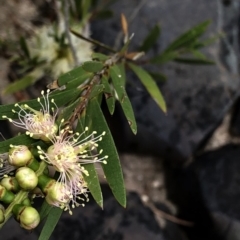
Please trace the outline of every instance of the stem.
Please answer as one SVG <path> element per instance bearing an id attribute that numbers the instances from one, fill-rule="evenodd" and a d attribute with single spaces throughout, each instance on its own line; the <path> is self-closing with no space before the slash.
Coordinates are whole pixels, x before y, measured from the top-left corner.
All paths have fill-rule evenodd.
<path id="1" fill-rule="evenodd" d="M 102 70 L 96 73 L 95 74 L 92 78 L 89 83 L 86 87 L 84 92 L 83 92 L 81 96 L 82 100 L 78 106 L 77 106 L 72 114 L 66 122 L 65 124 L 72 128 L 73 125 L 75 120 L 82 114 L 84 110 L 87 106 L 93 87 L 101 82 L 101 79 L 103 75 L 108 74 L 109 67 L 115 64 L 122 59 L 119 53 L 115 54 L 109 59 L 105 62 L 105 65 Z"/>
<path id="2" fill-rule="evenodd" d="M 70 28 L 70 32 L 76 36 L 86 41 L 98 46 L 103 48 L 113 53 L 117 53 L 118 52 L 114 49 L 98 41 L 93 39 L 87 38 L 81 34 L 71 29 Z"/>
<path id="3" fill-rule="evenodd" d="M 17 195 L 16 193 L 15 199 L 13 201 L 8 207 L 5 212 L 5 221 L 1 224 L 0 225 L 0 230 L 3 226 L 8 220 L 12 215 L 12 211 L 13 207 L 17 204 L 21 204 L 24 199 L 27 198 L 28 194 L 28 192 L 21 190 Z M 36 175 L 39 176 L 43 173 L 46 167 L 47 166 L 45 162 L 41 162 L 39 168 L 36 172 Z"/>

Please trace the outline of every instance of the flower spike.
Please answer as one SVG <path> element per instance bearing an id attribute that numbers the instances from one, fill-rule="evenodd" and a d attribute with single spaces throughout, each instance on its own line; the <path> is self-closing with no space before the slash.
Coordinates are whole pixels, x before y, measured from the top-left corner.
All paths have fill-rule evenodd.
<path id="1" fill-rule="evenodd" d="M 40 110 L 39 111 L 32 108 L 26 104 L 23 105 L 15 104 L 15 107 L 19 107 L 19 111 L 14 110 L 13 108 L 13 112 L 18 114 L 18 116 L 19 122 L 5 116 L 2 117 L 7 119 L 16 126 L 23 129 L 27 129 L 26 134 L 33 138 L 37 139 L 41 139 L 44 141 L 49 141 L 53 135 L 57 132 L 57 127 L 55 123 L 55 120 L 58 112 L 58 108 L 54 101 L 54 99 L 49 100 L 50 89 L 49 91 L 48 89 L 46 95 L 44 95 L 44 91 L 41 92 L 42 97 L 43 101 L 39 98 L 36 100 L 38 101 L 40 106 Z M 54 107 L 49 107 L 52 103 Z"/>

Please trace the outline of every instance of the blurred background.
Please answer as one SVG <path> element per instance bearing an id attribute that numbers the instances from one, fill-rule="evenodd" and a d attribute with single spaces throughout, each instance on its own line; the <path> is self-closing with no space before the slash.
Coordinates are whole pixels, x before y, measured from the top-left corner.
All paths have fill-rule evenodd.
<path id="1" fill-rule="evenodd" d="M 115 49 L 121 49 L 123 36 L 120 18 L 122 12 L 128 21 L 129 34 L 135 33 L 130 46 L 131 51 L 138 50 L 144 39 L 155 25 L 160 25 L 161 35 L 144 57 L 148 59 L 161 53 L 180 35 L 208 19 L 210 23 L 202 38 L 214 40 L 200 49 L 201 54 L 215 63 L 209 65 L 207 61 L 191 61 L 187 62 L 171 61 L 153 66 L 147 65 L 148 70 L 158 73 L 156 81 L 161 90 L 167 105 L 167 114 L 162 112 L 133 74 L 128 73 L 127 90 L 133 106 L 138 126 L 138 135 L 133 135 L 120 109 L 117 109 L 113 117 L 105 114 L 120 154 L 128 197 L 128 204 L 126 210 L 119 206 L 111 194 L 102 176 L 104 203 L 103 211 L 92 201 L 84 208 L 80 208 L 71 218 L 67 213 L 59 223 L 51 239 L 112 240 L 144 239 L 177 240 L 240 240 L 240 158 L 240 99 L 239 58 L 240 0 L 234 0 L 155 0 L 75 1 L 80 3 L 80 9 L 87 5 L 86 11 L 78 15 L 72 1 L 42 0 L 0 0 L 1 7 L 0 24 L 0 100 L 2 105 L 37 97 L 40 91 L 57 78 L 61 74 L 72 69 L 77 58 L 78 64 L 91 58 L 92 51 L 100 51 L 98 46 L 80 39 L 72 39 L 76 52 L 71 55 L 71 51 L 61 39 L 65 31 L 66 18 L 73 16 L 69 24 L 85 37 L 95 39 Z M 8 240 L 21 239 L 36 240 L 40 229 L 32 233 L 21 230 L 16 222 L 12 221 L 6 224 L 0 234 L 0 239 Z M 0 126 L 1 137 L 6 139 L 16 134 L 16 129 L 8 126 L 7 122 L 1 121 Z M 64 10 L 64 4 L 69 4 L 72 10 L 69 17 Z"/>

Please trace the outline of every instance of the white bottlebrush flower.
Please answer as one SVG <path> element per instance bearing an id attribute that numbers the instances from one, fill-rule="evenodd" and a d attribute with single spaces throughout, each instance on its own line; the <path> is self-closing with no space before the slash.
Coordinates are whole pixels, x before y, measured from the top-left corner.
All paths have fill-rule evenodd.
<path id="1" fill-rule="evenodd" d="M 27 40 L 27 44 L 29 52 L 31 58 L 37 58 L 41 64 L 37 67 L 43 69 L 42 74 L 45 72 L 49 73 L 53 78 L 58 78 L 62 74 L 72 70 L 75 66 L 74 58 L 65 33 L 65 27 L 64 22 L 61 15 L 57 25 L 53 24 L 41 27 L 42 28 L 37 29 L 34 36 Z M 92 48 L 91 44 L 77 37 L 71 33 L 69 33 L 71 38 L 71 43 L 75 51 L 75 54 L 80 64 L 86 61 L 91 60 Z M 76 24 L 72 24 L 71 28 L 75 27 L 80 32 L 87 37 L 89 36 L 89 31 L 84 30 Z M 38 78 L 43 77 L 39 76 Z"/>
<path id="2" fill-rule="evenodd" d="M 40 157 L 40 159 L 53 166 L 55 170 L 59 172 L 59 177 L 57 181 L 63 183 L 66 188 L 71 199 L 75 202 L 77 202 L 73 199 L 77 199 L 78 195 L 82 193 L 83 188 L 83 179 L 82 175 L 84 174 L 88 177 L 88 173 L 83 165 L 89 163 L 93 163 L 100 162 L 106 164 L 106 159 L 109 157 L 107 156 L 100 157 L 102 150 L 99 151 L 99 153 L 93 154 L 93 151 L 96 151 L 98 146 L 97 142 L 101 141 L 104 134 L 105 136 L 105 132 L 95 137 L 96 132 L 94 132 L 82 139 L 82 138 L 88 130 L 87 127 L 82 134 L 76 133 L 74 134 L 66 129 L 61 130 L 58 136 L 56 134 L 51 140 L 53 145 L 48 148 L 47 153 L 38 146 Z"/>
<path id="3" fill-rule="evenodd" d="M 58 108 L 53 99 L 50 100 L 49 97 L 50 90 L 48 90 L 46 96 L 44 95 L 44 91 L 41 92 L 43 99 L 42 103 L 39 97 L 38 100 L 40 108 L 41 109 L 37 110 L 36 110 L 30 107 L 26 104 L 22 106 L 18 104 L 14 105 L 19 108 L 19 111 L 13 110 L 13 112 L 18 114 L 18 116 L 19 122 L 5 116 L 2 117 L 7 119 L 16 126 L 26 130 L 26 134 L 33 138 L 37 139 L 41 139 L 48 142 L 57 131 L 58 130 L 57 126 L 55 122 L 58 111 Z M 54 107 L 49 106 L 52 104 Z"/>
<path id="4" fill-rule="evenodd" d="M 83 200 L 84 201 L 89 201 L 88 196 L 87 192 L 88 192 L 87 186 L 82 176 L 78 184 L 77 191 L 76 195 L 72 195 L 72 194 L 69 189 L 64 183 L 53 180 L 53 181 L 50 185 L 45 191 L 46 195 L 45 199 L 48 203 L 49 204 L 53 206 L 59 207 L 66 211 L 69 211 L 70 216 L 72 213 L 71 208 L 74 208 L 79 206 L 80 205 L 84 206 Z M 78 202 L 82 201 L 81 202 L 81 203 Z"/>

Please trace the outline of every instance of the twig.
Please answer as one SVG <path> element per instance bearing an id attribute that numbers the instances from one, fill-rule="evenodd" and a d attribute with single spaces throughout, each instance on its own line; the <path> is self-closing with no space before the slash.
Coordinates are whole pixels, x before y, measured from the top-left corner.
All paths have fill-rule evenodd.
<path id="1" fill-rule="evenodd" d="M 68 0 L 64 0 L 64 17 L 65 31 L 68 41 L 72 54 L 74 59 L 75 65 L 79 65 L 78 59 L 76 54 L 76 50 L 73 45 L 71 39 L 69 27 L 69 4 Z"/>
<path id="2" fill-rule="evenodd" d="M 70 32 L 74 34 L 76 36 L 86 41 L 96 45 L 105 49 L 113 53 L 117 53 L 118 52 L 114 49 L 96 40 L 89 38 L 87 38 L 81 34 L 71 29 L 70 28 Z"/>
<path id="3" fill-rule="evenodd" d="M 106 74 L 110 66 L 117 63 L 121 58 L 122 57 L 118 54 L 115 54 L 109 59 L 105 62 L 105 65 L 103 69 L 95 74 L 90 81 L 88 85 L 86 85 L 85 89 L 82 93 L 81 95 L 82 101 L 80 101 L 80 104 L 76 107 L 74 111 L 70 117 L 66 122 L 65 124 L 72 128 L 73 125 L 76 119 L 82 114 L 84 110 L 87 106 L 88 102 L 89 102 L 91 93 L 94 86 L 100 83 L 102 76 Z"/>
<path id="4" fill-rule="evenodd" d="M 194 223 L 192 222 L 181 219 L 178 218 L 161 210 L 160 210 L 153 205 L 154 204 L 149 204 L 151 209 L 155 212 L 154 213 L 160 217 L 161 217 L 174 223 L 184 226 L 190 227 L 194 226 Z"/>

